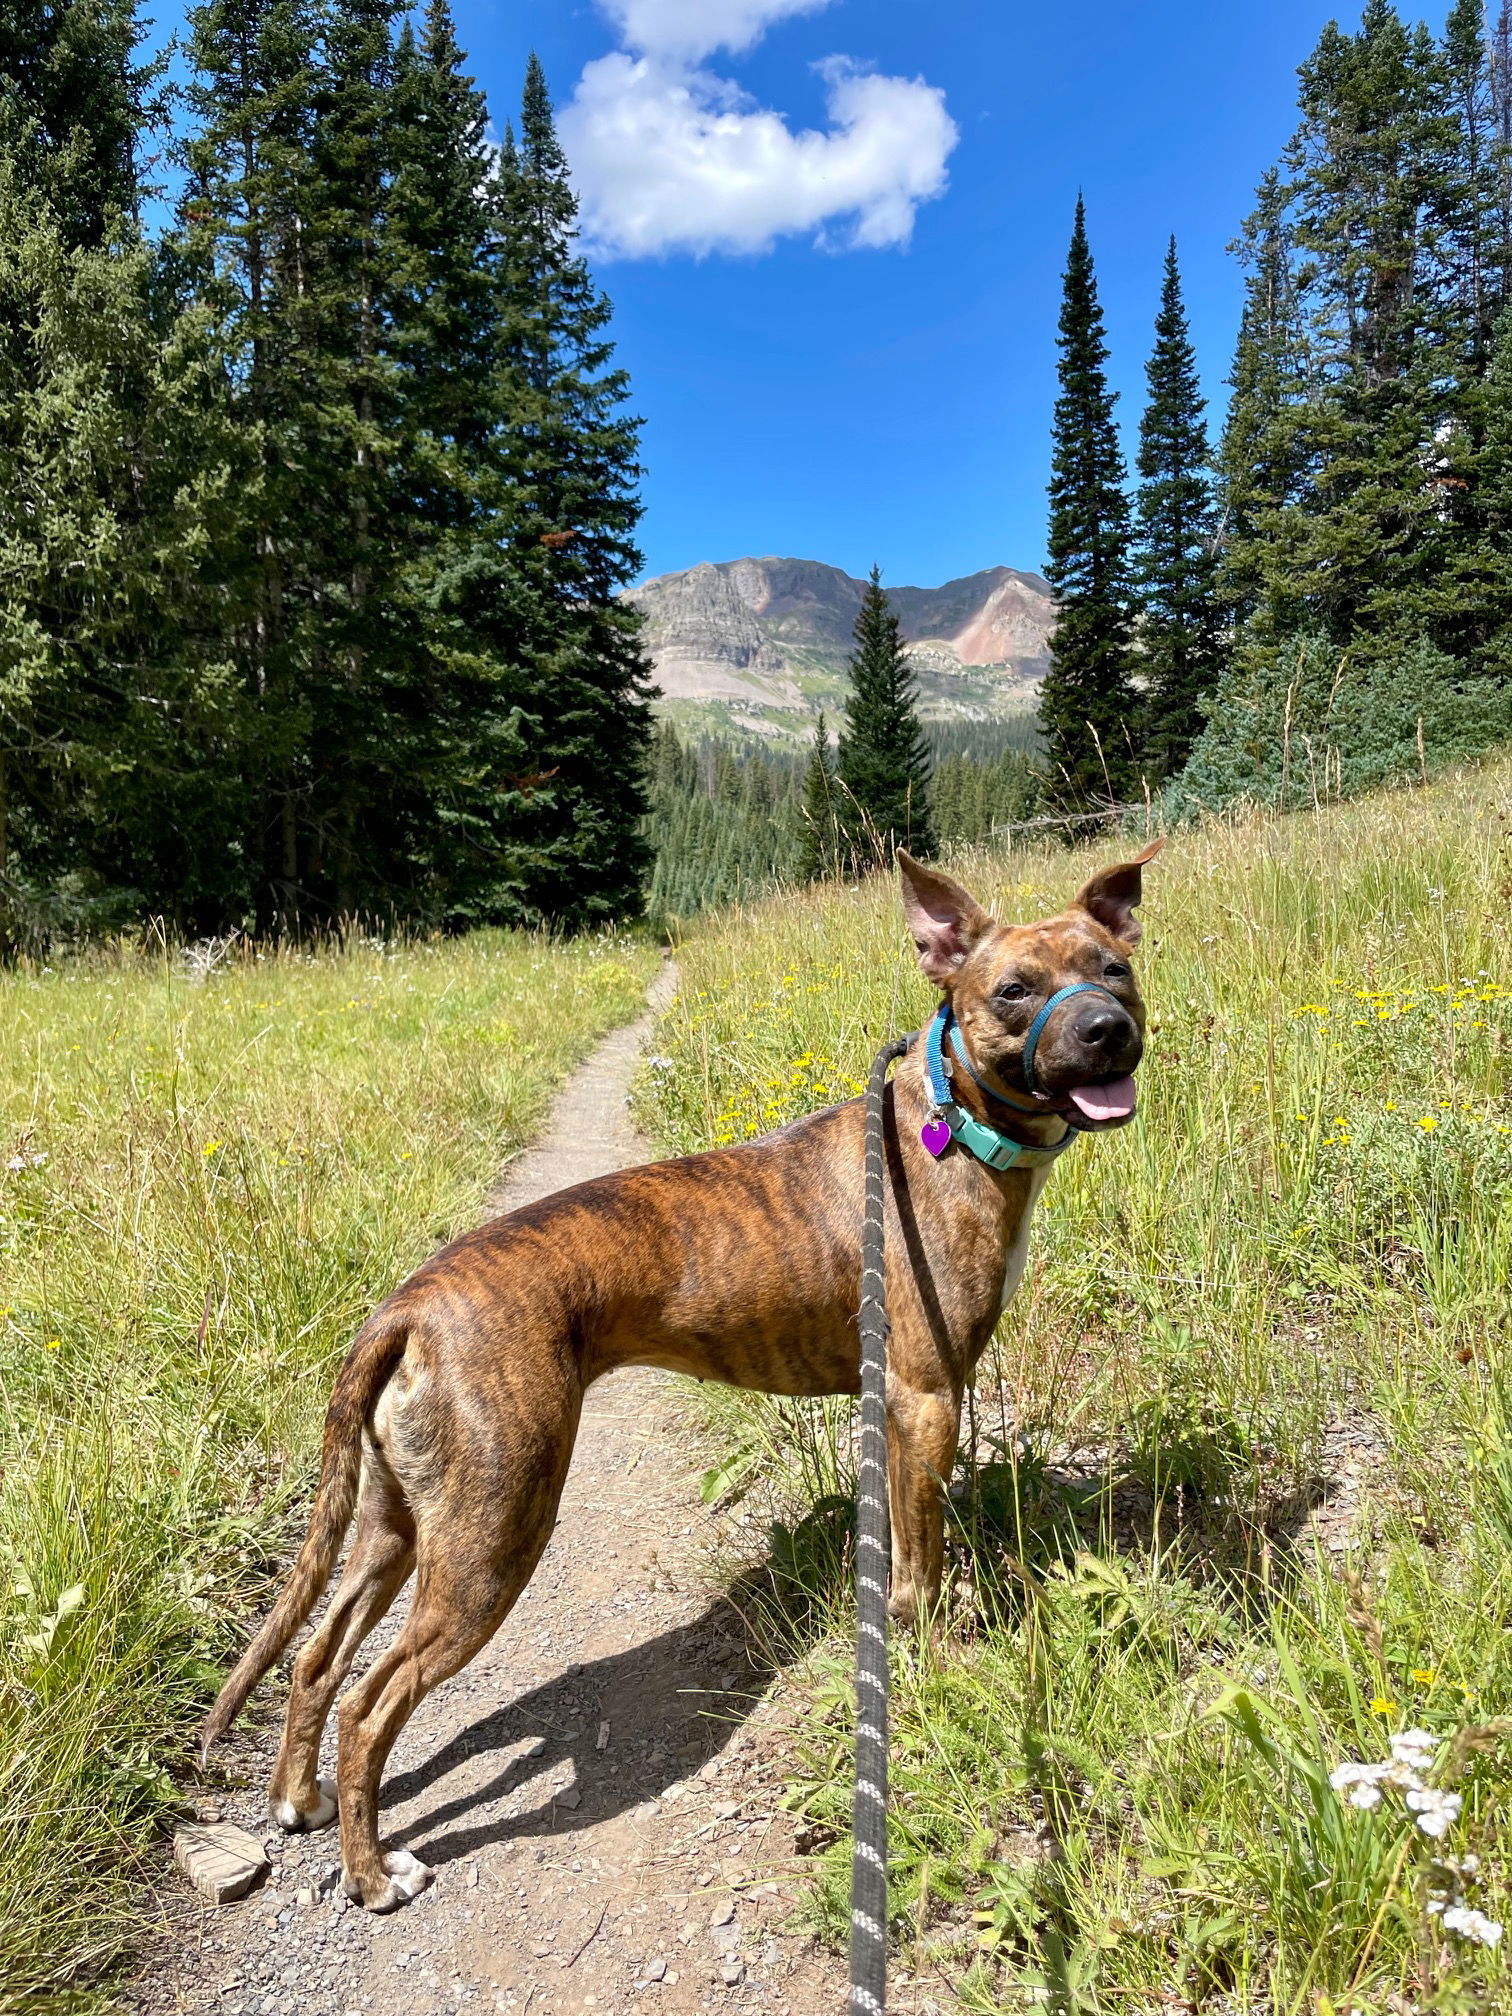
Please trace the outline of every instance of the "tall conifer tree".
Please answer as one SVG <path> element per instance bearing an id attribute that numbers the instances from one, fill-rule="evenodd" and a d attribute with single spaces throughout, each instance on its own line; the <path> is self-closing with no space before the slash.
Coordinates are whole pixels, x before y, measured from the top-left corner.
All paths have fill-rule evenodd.
<path id="1" fill-rule="evenodd" d="M 1302 123 L 1288 153 L 1296 187 L 1297 250 L 1311 266 L 1312 327 L 1329 365 L 1324 394 L 1309 417 L 1313 448 L 1322 465 L 1303 537 L 1296 542 L 1290 567 L 1315 624 L 1334 640 L 1412 634 L 1421 628 L 1421 597 L 1435 543 L 1433 501 L 1422 476 L 1439 416 L 1433 348 L 1421 340 L 1429 312 L 1420 278 L 1434 248 L 1428 217 L 1439 137 L 1434 120 L 1435 51 L 1426 29 L 1408 30 L 1389 0 L 1367 0 L 1358 32 L 1351 37 L 1330 26 L 1300 73 Z"/>
<path id="2" fill-rule="evenodd" d="M 880 568 L 873 566 L 855 623 L 845 730 L 840 739 L 837 769 L 847 850 L 854 864 L 889 860 L 900 845 L 922 857 L 932 856 L 937 847 L 929 790 L 929 755 L 917 713 L 917 683 L 896 615 L 881 584 Z"/>
<path id="3" fill-rule="evenodd" d="M 307 686 L 320 650 L 326 468 L 318 457 L 322 328 L 311 296 L 317 247 L 309 227 L 320 206 L 313 170 L 320 48 L 315 0 L 203 0 L 189 11 L 187 104 L 194 124 L 184 145 L 184 179 L 176 253 L 192 283 L 216 316 L 229 357 L 227 397 L 234 422 L 254 448 L 258 471 L 243 495 L 243 548 L 250 577 L 247 618 L 229 629 L 227 641 L 240 664 L 254 723 L 244 760 L 252 801 L 245 843 L 251 901 L 260 930 L 295 926 L 310 913 L 316 854 L 309 814 L 308 751 L 312 713 Z"/>
<path id="4" fill-rule="evenodd" d="M 801 871 L 807 880 L 821 879 L 837 872 L 840 849 L 839 802 L 825 719 L 822 710 L 817 718 L 812 745 L 803 780 L 802 809 Z"/>
<path id="5" fill-rule="evenodd" d="M 495 905 L 582 925 L 635 911 L 648 864 L 642 829 L 653 688 L 640 640 L 640 616 L 618 597 L 642 569 L 635 536 L 640 517 L 639 421 L 627 414 L 628 377 L 612 364 L 611 308 L 576 249 L 576 206 L 542 68 L 533 55 L 526 75 L 518 146 L 506 145 L 502 155 L 504 468 L 511 494 L 511 524 L 494 579 L 479 568 L 468 617 L 508 668 L 499 695 L 518 750 L 514 760 L 515 805 L 505 854 L 487 871 Z"/>
<path id="6" fill-rule="evenodd" d="M 1270 170 L 1259 187 L 1257 206 L 1235 247 L 1249 268 L 1234 361 L 1228 381 L 1231 395 L 1217 457 L 1220 545 L 1219 592 L 1233 622 L 1275 616 L 1274 568 L 1281 550 L 1282 513 L 1301 498 L 1306 459 L 1300 409 L 1309 389 L 1309 354 L 1300 323 L 1286 213 L 1288 197 L 1278 172 Z"/>
<path id="7" fill-rule="evenodd" d="M 161 110 L 148 102 L 162 65 L 137 59 L 142 33 L 134 0 L 9 0 L 0 10 L 0 153 L 10 158 L 17 175 L 49 209 L 65 246 L 95 248 L 137 221 L 139 153 L 145 123 Z"/>
<path id="8" fill-rule="evenodd" d="M 1222 668 L 1222 619 L 1216 591 L 1216 553 L 1210 453 L 1196 363 L 1183 303 L 1175 238 L 1167 252 L 1153 351 L 1147 366 L 1148 401 L 1140 423 L 1137 575 L 1143 614 L 1142 639 L 1145 695 L 1145 756 L 1156 778 L 1180 768 L 1204 718 L 1203 700 L 1214 689 Z"/>
<path id="9" fill-rule="evenodd" d="M 1059 323 L 1059 396 L 1055 405 L 1047 576 L 1056 597 L 1057 619 L 1040 703 L 1054 800 L 1075 812 L 1118 798 L 1131 780 L 1135 697 L 1130 678 L 1132 607 L 1129 503 L 1124 487 L 1126 471 L 1113 417 L 1116 398 L 1106 379 L 1107 348 L 1082 198 L 1078 198 Z"/>

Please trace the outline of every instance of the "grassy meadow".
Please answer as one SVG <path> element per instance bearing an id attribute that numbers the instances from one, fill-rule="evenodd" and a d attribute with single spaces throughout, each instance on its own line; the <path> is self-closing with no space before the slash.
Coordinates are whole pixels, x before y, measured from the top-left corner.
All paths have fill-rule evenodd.
<path id="1" fill-rule="evenodd" d="M 1037 1221 L 1035 1268 L 983 1367 L 952 1503 L 952 1612 L 936 1640 L 895 1649 L 893 1866 L 899 2005 L 948 2009 L 1386 2011 L 1508 2008 L 1499 1925 L 1512 1917 L 1506 1818 L 1512 1748 L 1512 1374 L 1506 1363 L 1512 1247 L 1512 769 L 1504 766 L 1310 815 L 1181 833 L 1147 872 L 1140 973 L 1153 1019 L 1138 1121 L 1059 1164 Z M 882 883 L 815 891 L 709 921 L 681 951 L 682 985 L 640 1084 L 643 1112 L 671 1150 L 739 1140 L 858 1089 L 879 1043 L 929 1010 L 892 890 Z M 819 1845 L 811 1910 L 837 1942 L 847 1927 L 850 1692 L 842 1543 L 850 1445 L 844 1410 L 702 1392 L 721 1450 L 707 1488 L 761 1508 L 788 1600 L 771 1628 L 804 1615 L 801 1740 L 788 1793 Z M 1030 917 L 1060 907 L 1106 846 L 963 858 L 957 871 L 1002 917 Z"/>
<path id="2" fill-rule="evenodd" d="M 22 969 L 0 976 L 0 2009 L 88 2008 L 131 1920 L 151 1823 L 175 1798 L 172 1778 L 310 1471 L 333 1366 L 362 1318 L 432 1246 L 470 1223 L 498 1166 L 539 1121 L 558 1082 L 596 1036 L 634 1014 L 656 959 L 650 946 L 485 933 L 460 942 L 256 954 L 206 970 L 178 953 L 102 955 L 57 971 Z"/>

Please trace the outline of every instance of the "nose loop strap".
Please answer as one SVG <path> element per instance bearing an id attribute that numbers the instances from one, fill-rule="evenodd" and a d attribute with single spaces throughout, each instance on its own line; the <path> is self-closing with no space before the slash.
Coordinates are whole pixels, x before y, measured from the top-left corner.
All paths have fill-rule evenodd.
<path id="1" fill-rule="evenodd" d="M 1021 1062 L 1026 1087 L 1032 1094 L 1036 1089 L 1034 1063 L 1039 1041 L 1052 1014 L 1064 1003 L 1078 995 L 1094 992 L 1103 994 L 1116 1002 L 1118 998 L 1111 990 L 1097 983 L 1083 982 L 1064 987 L 1050 997 L 1034 1017 L 1027 1032 Z"/>

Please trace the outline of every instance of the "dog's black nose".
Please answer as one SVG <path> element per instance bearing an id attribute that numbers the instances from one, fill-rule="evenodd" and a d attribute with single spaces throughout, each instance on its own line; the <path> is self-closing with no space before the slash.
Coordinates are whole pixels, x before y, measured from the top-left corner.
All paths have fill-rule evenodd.
<path id="1" fill-rule="evenodd" d="M 1076 1021 L 1077 1039 L 1085 1046 L 1112 1054 L 1126 1047 L 1136 1033 L 1136 1025 L 1126 1011 L 1115 1003 L 1089 1007 Z"/>

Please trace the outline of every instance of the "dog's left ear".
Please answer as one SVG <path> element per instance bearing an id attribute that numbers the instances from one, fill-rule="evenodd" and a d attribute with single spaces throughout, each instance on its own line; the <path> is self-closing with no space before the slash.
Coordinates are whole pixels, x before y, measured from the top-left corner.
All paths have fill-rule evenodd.
<path id="1" fill-rule="evenodd" d="M 925 867 L 900 848 L 896 858 L 902 881 L 902 895 L 907 925 L 917 947 L 922 971 L 935 984 L 945 986 L 993 921 L 961 885 L 942 872 Z"/>
<path id="2" fill-rule="evenodd" d="M 1074 900 L 1073 907 L 1080 907 L 1124 943 L 1131 946 L 1138 943 L 1142 935 L 1142 926 L 1132 913 L 1142 899 L 1142 868 L 1165 846 L 1164 838 L 1155 840 L 1130 861 L 1102 870 L 1088 881 Z"/>

